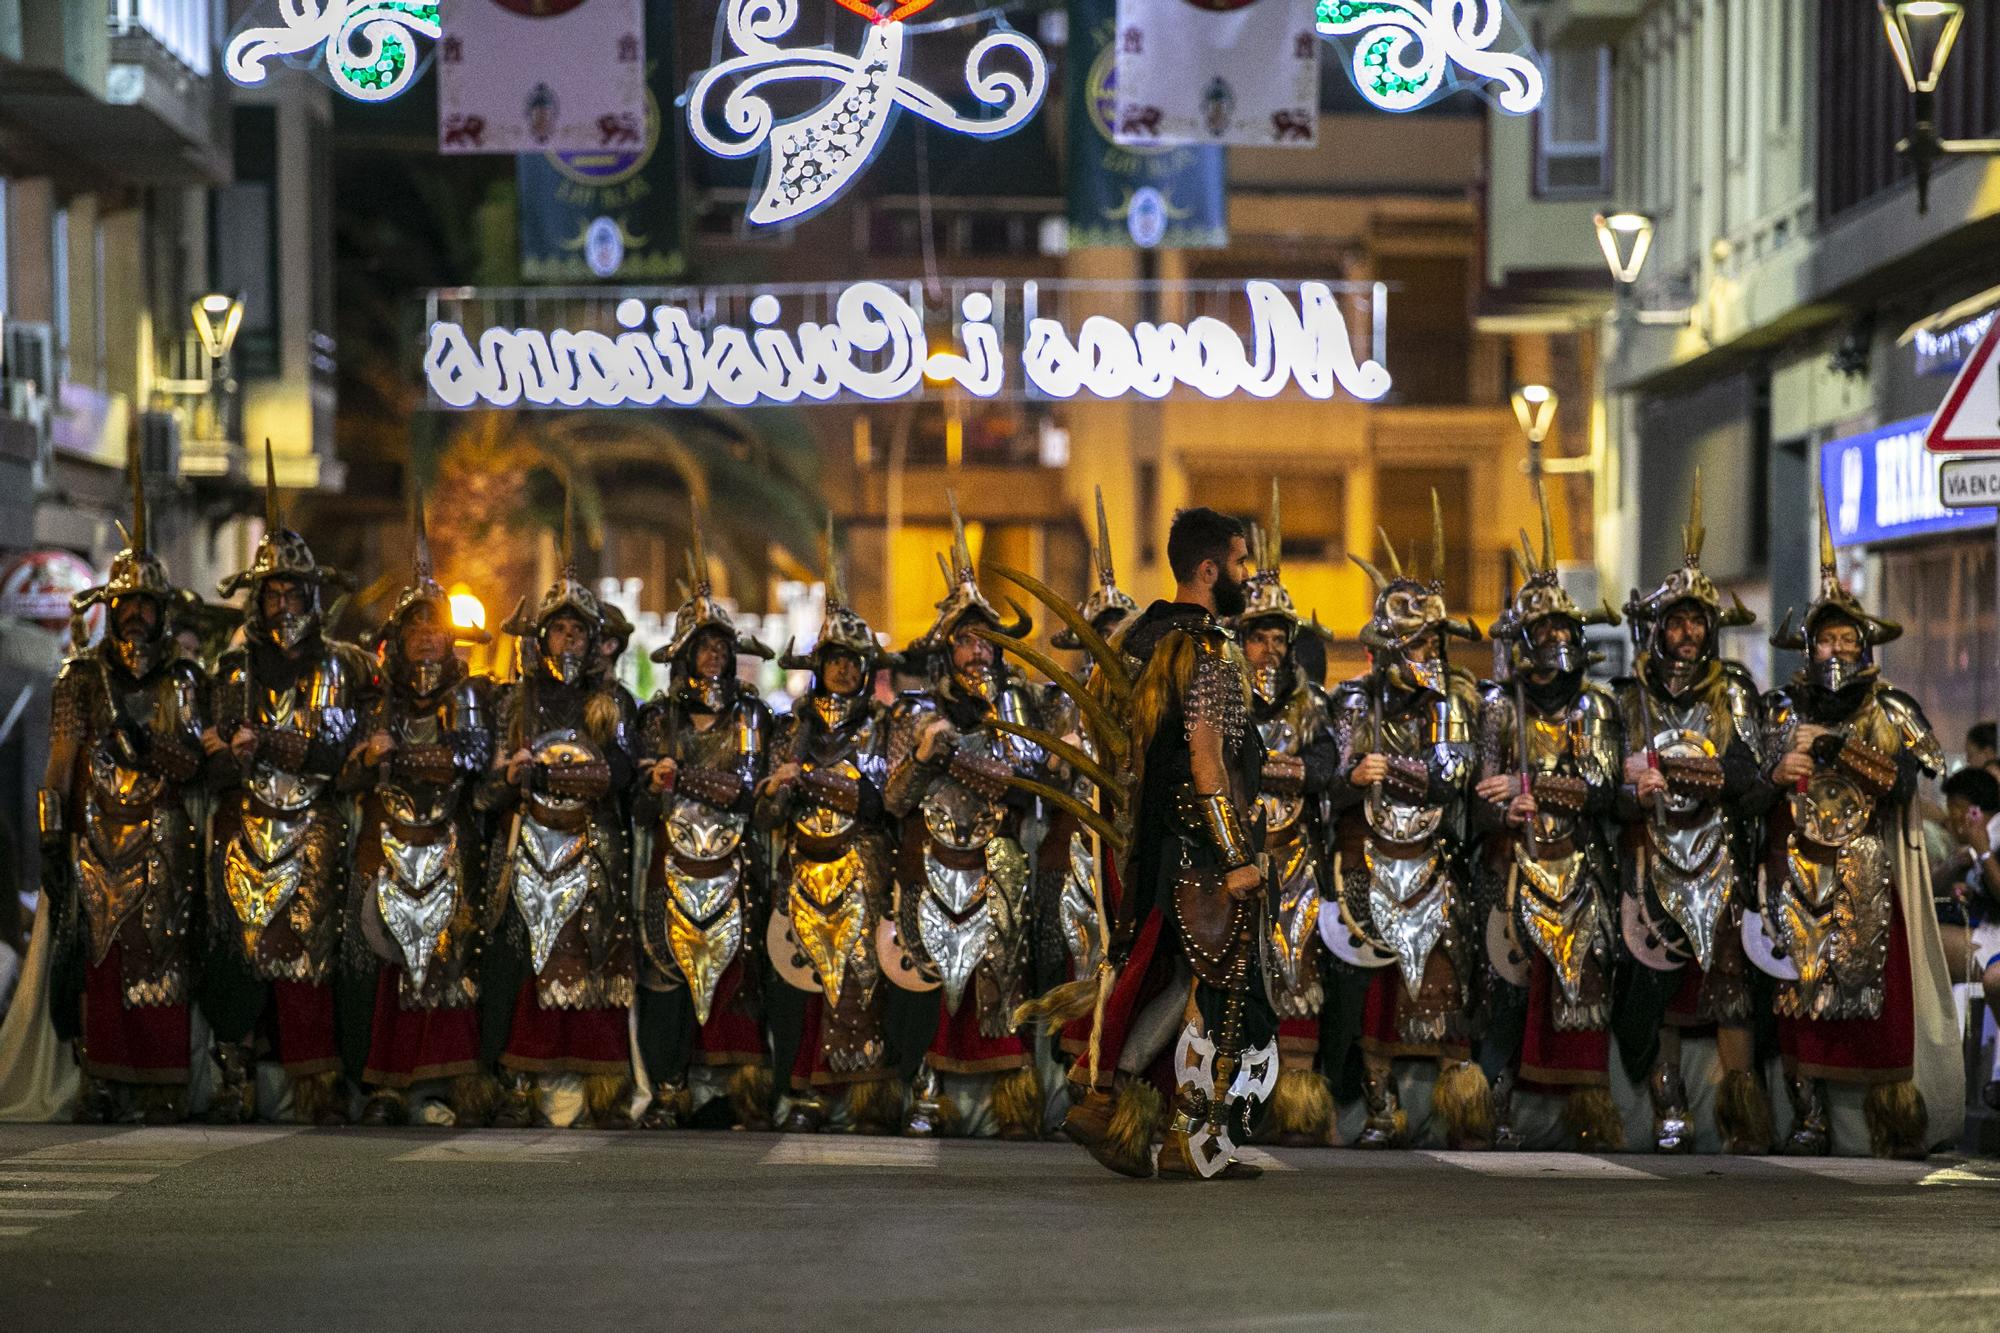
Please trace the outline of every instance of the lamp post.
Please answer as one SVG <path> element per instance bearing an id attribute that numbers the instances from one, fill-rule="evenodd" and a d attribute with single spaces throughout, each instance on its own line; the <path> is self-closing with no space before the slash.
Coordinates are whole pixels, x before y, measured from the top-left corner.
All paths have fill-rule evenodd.
<path id="1" fill-rule="evenodd" d="M 1914 126 L 1911 135 L 1897 144 L 1897 151 L 1911 162 L 1916 179 L 1919 214 L 1927 213 L 1930 176 L 1936 161 L 1947 156 L 2000 156 L 2000 139 L 1948 140 L 1941 137 L 1935 123 L 1935 93 L 1964 21 L 1965 6 L 1957 0 L 1877 0 L 1891 52 L 1912 100 Z"/>
<path id="2" fill-rule="evenodd" d="M 1528 384 L 1516 389 L 1510 397 L 1516 419 L 1528 441 L 1526 470 L 1531 480 L 1538 482 L 1548 468 L 1543 459 L 1543 445 L 1554 424 L 1558 398 L 1554 390 L 1543 384 Z"/>
<path id="3" fill-rule="evenodd" d="M 211 395 L 220 387 L 222 395 L 221 406 L 212 405 L 224 444 L 232 444 L 234 439 L 229 411 L 236 388 L 231 371 L 230 358 L 243 319 L 244 305 L 242 297 L 210 292 L 196 299 L 192 307 L 192 318 L 196 335 L 210 363 L 208 382 Z"/>

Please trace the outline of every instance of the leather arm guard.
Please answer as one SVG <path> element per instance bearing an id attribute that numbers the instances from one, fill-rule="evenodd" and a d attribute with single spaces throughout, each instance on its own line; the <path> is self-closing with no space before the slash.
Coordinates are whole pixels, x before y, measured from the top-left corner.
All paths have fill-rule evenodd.
<path id="1" fill-rule="evenodd" d="M 1538 806 L 1545 806 L 1571 814 L 1581 814 L 1585 809 L 1589 792 L 1588 784 L 1582 778 L 1553 774 L 1539 774 L 1533 780 L 1532 791 Z"/>
<path id="2" fill-rule="evenodd" d="M 304 732 L 288 728 L 267 728 L 258 729 L 255 756 L 283 772 L 296 773 L 303 771 L 312 739 Z"/>
<path id="3" fill-rule="evenodd" d="M 45 847 L 60 843 L 67 833 L 64 811 L 63 793 L 52 787 L 41 787 L 36 794 L 38 830 L 41 844 Z"/>
<path id="4" fill-rule="evenodd" d="M 540 784 L 543 790 L 556 797 L 567 799 L 593 801 L 605 795 L 611 784 L 610 765 L 600 760 L 544 765 L 540 767 Z"/>
<path id="5" fill-rule="evenodd" d="M 675 787 L 678 792 L 717 809 L 727 809 L 733 806 L 742 795 L 744 784 L 737 774 L 724 770 L 699 767 L 683 767 L 677 770 Z"/>
<path id="6" fill-rule="evenodd" d="M 860 781 L 838 773 L 815 769 L 802 774 L 801 785 L 808 800 L 821 807 L 851 816 L 857 814 L 860 806 Z"/>
<path id="7" fill-rule="evenodd" d="M 1267 751 L 1267 759 L 1262 771 L 1261 784 L 1264 791 L 1282 797 L 1298 796 L 1303 793 L 1306 783 L 1306 775 L 1303 763 L 1295 756 Z"/>
<path id="8" fill-rule="evenodd" d="M 1233 801 L 1226 793 L 1198 794 L 1190 787 L 1183 789 L 1177 801 L 1181 820 L 1187 828 L 1204 833 L 1215 849 L 1224 871 L 1231 871 L 1254 863 L 1255 856 Z"/>
<path id="9" fill-rule="evenodd" d="M 949 762 L 949 773 L 952 779 L 987 800 L 1001 800 L 1006 794 L 1012 768 L 1003 761 L 989 757 L 954 753 Z"/>
<path id="10" fill-rule="evenodd" d="M 1406 804 L 1421 804 L 1428 795 L 1430 780 L 1429 766 L 1421 759 L 1398 756 L 1387 756 L 1387 772 L 1383 783 L 1385 790 L 1397 800 Z"/>
<path id="11" fill-rule="evenodd" d="M 153 765 L 157 771 L 174 783 L 185 783 L 192 780 L 202 770 L 204 758 L 202 751 L 198 747 L 188 744 L 179 735 L 154 735 L 150 748 Z"/>
<path id="12" fill-rule="evenodd" d="M 1725 782 L 1721 762 L 1705 756 L 1661 756 L 1659 769 L 1674 795 L 1700 802 L 1712 801 L 1721 794 Z"/>
<path id="13" fill-rule="evenodd" d="M 440 786 L 451 782 L 456 772 L 457 756 L 452 746 L 439 744 L 408 745 L 398 750 L 391 760 L 392 771 L 398 776 Z"/>
<path id="14" fill-rule="evenodd" d="M 1845 771 L 1874 796 L 1886 795 L 1895 787 L 1898 775 L 1896 762 L 1893 756 L 1852 737 L 1843 738 L 1829 734 L 1815 741 L 1813 747 L 1814 757 L 1824 764 L 1829 762 Z"/>

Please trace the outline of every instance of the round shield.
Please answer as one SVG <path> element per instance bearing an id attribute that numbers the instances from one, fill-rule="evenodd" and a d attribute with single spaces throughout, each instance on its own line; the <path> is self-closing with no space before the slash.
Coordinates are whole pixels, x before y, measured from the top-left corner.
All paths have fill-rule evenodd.
<path id="1" fill-rule="evenodd" d="M 788 914 L 782 911 L 772 911 L 767 929 L 767 954 L 778 976 L 795 989 L 808 993 L 822 993 L 822 987 L 793 930 Z"/>
<path id="2" fill-rule="evenodd" d="M 884 976 L 898 988 L 917 993 L 925 993 L 936 990 L 941 983 L 939 979 L 931 975 L 902 943 L 894 919 L 885 916 L 878 925 L 876 936 L 877 956 Z"/>
<path id="3" fill-rule="evenodd" d="M 1338 898 L 1322 900 L 1318 921 L 1319 934 L 1330 952 L 1342 961 L 1364 969 L 1380 968 L 1395 962 L 1395 956 L 1376 948 L 1363 933 L 1353 928 L 1347 919 L 1343 905 Z"/>
<path id="4" fill-rule="evenodd" d="M 1497 906 L 1489 911 L 1486 934 L 1488 958 L 1495 974 L 1505 983 L 1519 987 L 1526 987 L 1532 978 L 1529 958 L 1513 935 L 1507 914 Z"/>

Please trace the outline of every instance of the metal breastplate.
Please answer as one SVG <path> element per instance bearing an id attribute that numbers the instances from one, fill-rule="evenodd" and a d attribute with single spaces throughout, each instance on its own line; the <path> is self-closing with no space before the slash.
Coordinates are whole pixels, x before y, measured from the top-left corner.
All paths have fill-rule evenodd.
<path id="1" fill-rule="evenodd" d="M 228 843 L 223 858 L 224 888 L 245 934 L 246 949 L 254 951 L 258 937 L 299 889 L 305 873 L 304 846 L 310 823 L 308 816 L 287 817 L 261 814 L 252 807 L 244 810 L 239 835 Z"/>
<path id="2" fill-rule="evenodd" d="M 841 855 L 830 861 L 816 861 L 801 857 L 793 858 L 786 905 L 797 941 L 810 962 L 831 1007 L 837 1009 L 851 956 L 868 933 L 868 912 L 859 849 L 850 845 Z"/>
<path id="3" fill-rule="evenodd" d="M 542 824 L 531 813 L 523 812 L 513 868 L 512 898 L 527 930 L 534 969 L 538 975 L 546 968 L 560 934 L 581 906 L 590 888 L 588 831 L 566 832 Z"/>
<path id="4" fill-rule="evenodd" d="M 700 877 L 686 872 L 671 854 L 664 859 L 664 879 L 667 892 L 666 917 L 669 949 L 690 989 L 698 1023 L 706 1024 L 723 973 L 737 955 L 743 942 L 745 914 L 738 890 L 741 879 L 740 866 L 731 860 L 716 873 Z"/>
<path id="5" fill-rule="evenodd" d="M 1646 861 L 1648 882 L 1658 900 L 1686 936 L 1697 963 L 1705 970 L 1711 966 L 1716 936 L 1736 880 L 1735 862 L 1730 854 L 1727 821 L 1719 804 L 1704 808 L 1699 801 L 1670 793 L 1665 802 L 1669 817 L 1665 824 L 1651 817 L 1645 822 L 1649 854 Z M 1714 746 L 1704 734 L 1692 729 L 1673 728 L 1656 733 L 1652 746 L 1662 757 L 1715 758 Z"/>
<path id="6" fill-rule="evenodd" d="M 1609 927 L 1605 911 L 1585 872 L 1585 853 L 1578 849 L 1561 858 L 1535 860 L 1523 844 L 1514 848 L 1516 880 L 1516 919 L 1522 938 L 1547 958 L 1568 1002 L 1579 1003 L 1585 974 L 1594 947 Z"/>
<path id="7" fill-rule="evenodd" d="M 1564 719 L 1536 716 L 1529 723 L 1529 763 L 1531 776 L 1550 775 L 1577 776 L 1576 767 L 1570 763 L 1570 742 Z M 1572 839 L 1578 831 L 1578 819 L 1573 813 L 1542 805 L 1535 816 L 1537 837 L 1546 842 Z"/>
<path id="8" fill-rule="evenodd" d="M 1418 993 L 1429 957 L 1445 931 L 1451 899 L 1451 886 L 1442 855 L 1436 845 L 1425 845 L 1428 840 L 1413 840 L 1405 846 L 1422 846 L 1415 854 L 1390 852 L 1387 841 L 1369 840 L 1364 854 L 1367 877 L 1367 919 L 1373 939 L 1394 956 L 1409 992 Z"/>
<path id="9" fill-rule="evenodd" d="M 979 795 L 954 780 L 948 778 L 938 784 L 922 799 L 921 808 L 926 830 L 938 844 L 956 851 L 977 851 L 983 849 L 999 831 L 1004 817 L 1004 806 Z"/>
<path id="10" fill-rule="evenodd" d="M 818 840 L 833 840 L 843 838 L 856 826 L 856 816 L 809 800 L 796 800 L 793 807 L 792 826 L 797 834 Z M 852 781 L 860 781 L 862 771 L 850 757 L 823 763 L 808 759 L 802 767 L 808 772 L 827 772 Z"/>
<path id="11" fill-rule="evenodd" d="M 383 807 L 389 816 L 407 826 L 432 827 L 450 815 L 455 784 L 438 785 L 398 779 L 394 763 L 384 768 L 387 775 L 378 790 Z M 444 743 L 445 734 L 434 711 L 425 711 L 398 720 L 393 727 L 397 739 L 404 745 L 432 745 Z"/>
<path id="12" fill-rule="evenodd" d="M 1317 1012 L 1323 999 L 1316 958 L 1321 900 L 1311 847 L 1303 836 L 1285 845 L 1271 867 L 1279 888 L 1277 910 L 1272 914 L 1266 941 L 1270 998 L 1280 1017 L 1309 1017 Z"/>
<path id="13" fill-rule="evenodd" d="M 964 868 L 945 866 L 927 846 L 924 851 L 925 882 L 917 910 L 918 935 L 945 988 L 947 1009 L 955 1015 L 966 984 L 992 944 L 996 931 L 989 877 L 983 865 Z"/>
<path id="14" fill-rule="evenodd" d="M 746 823 L 746 816 L 719 810 L 702 802 L 682 797 L 675 800 L 666 819 L 666 832 L 668 844 L 674 853 L 690 861 L 705 862 L 720 860 L 734 855 L 740 846 Z"/>
<path id="15" fill-rule="evenodd" d="M 1287 829 L 1297 822 L 1306 807 L 1303 794 L 1280 795 L 1269 792 L 1259 792 L 1257 803 L 1263 815 L 1267 833 L 1276 833 Z M 1267 754 L 1297 756 L 1301 748 L 1301 737 L 1287 714 L 1281 713 L 1258 724 L 1258 730 Z"/>
<path id="16" fill-rule="evenodd" d="M 383 860 L 375 878 L 374 897 L 381 922 L 400 951 L 412 984 L 419 989 L 455 910 L 459 894 L 452 870 L 457 863 L 457 833 L 451 829 L 438 841 L 419 844 L 404 843 L 386 824 L 378 834 Z"/>
<path id="17" fill-rule="evenodd" d="M 1799 973 L 1794 994 L 1780 988 L 1779 1011 L 1789 1017 L 1812 1018 L 1872 1017 L 1880 1013 L 1893 899 L 1891 858 L 1881 839 L 1871 832 L 1852 835 L 1824 861 L 1808 855 L 1796 833 L 1788 838 L 1784 873 L 1766 884 L 1765 924 Z"/>
<path id="18" fill-rule="evenodd" d="M 259 758 L 254 760 L 245 781 L 246 788 L 267 806 L 285 812 L 302 811 L 321 796 L 329 781 L 317 775 L 288 773 Z M 311 733 L 315 730 L 310 708 L 301 697 L 301 688 L 296 684 L 280 689 L 269 689 L 257 711 L 262 717 L 250 719 L 268 727 L 301 730 Z"/>
<path id="19" fill-rule="evenodd" d="M 79 887 L 90 936 L 92 965 L 102 963 L 123 922 L 141 905 L 150 884 L 152 833 L 150 821 L 117 819 L 100 804 L 100 789 L 94 785 L 85 807 L 85 826 L 75 844 Z"/>

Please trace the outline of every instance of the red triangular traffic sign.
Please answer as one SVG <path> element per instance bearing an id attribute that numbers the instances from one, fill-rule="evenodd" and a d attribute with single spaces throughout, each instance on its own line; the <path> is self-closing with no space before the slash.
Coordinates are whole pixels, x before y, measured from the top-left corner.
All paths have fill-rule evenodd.
<path id="1" fill-rule="evenodd" d="M 2000 345 L 2000 317 L 1994 318 L 1971 357 L 1964 363 L 1924 437 L 1927 450 L 1952 453 L 2000 450 L 2000 358 L 1994 354 Z"/>

